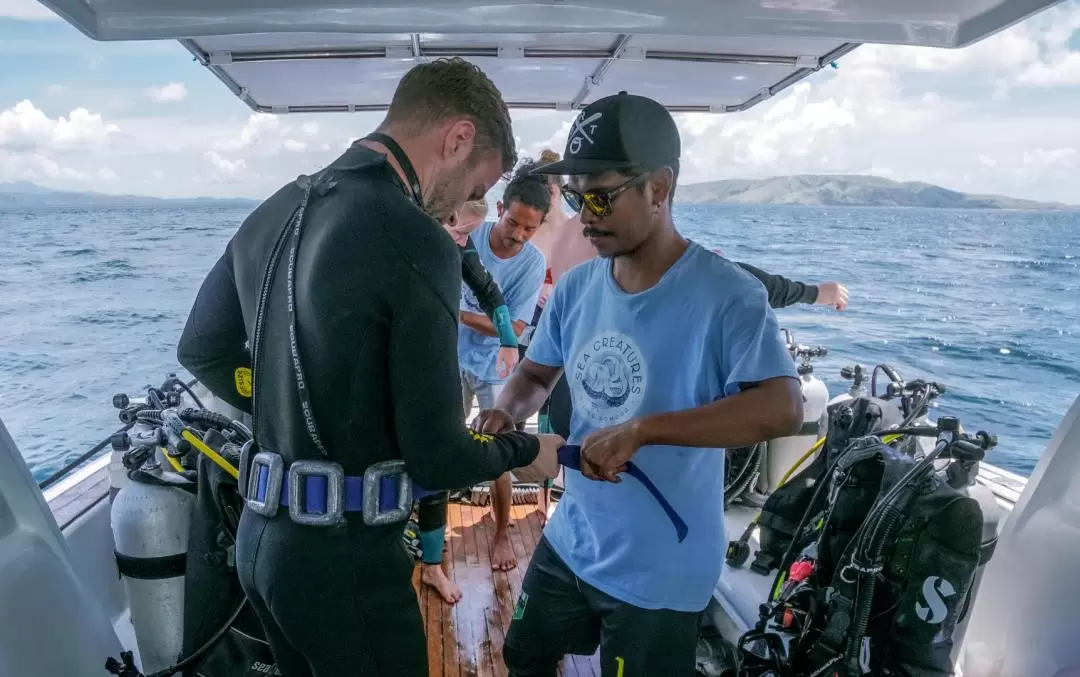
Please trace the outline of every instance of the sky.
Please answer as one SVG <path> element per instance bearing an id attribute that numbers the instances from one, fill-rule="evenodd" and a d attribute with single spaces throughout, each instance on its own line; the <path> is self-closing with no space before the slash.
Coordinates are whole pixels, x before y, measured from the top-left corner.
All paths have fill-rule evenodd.
<path id="1" fill-rule="evenodd" d="M 677 115 L 684 142 L 682 183 L 729 178 L 757 178 L 798 173 L 871 174 L 902 181 L 925 181 L 957 190 L 1080 204 L 1080 0 L 1070 0 L 963 50 L 866 45 L 772 99 L 745 112 L 723 115 Z M 299 174 L 320 168 L 377 125 L 382 114 L 256 115 L 174 41 L 107 43 L 91 41 L 34 0 L 0 0 L 0 181 L 30 181 L 49 188 L 174 197 L 265 197 Z M 563 151 L 572 115 L 558 112 L 513 111 L 515 130 L 523 155 L 535 157 L 544 146 Z"/>

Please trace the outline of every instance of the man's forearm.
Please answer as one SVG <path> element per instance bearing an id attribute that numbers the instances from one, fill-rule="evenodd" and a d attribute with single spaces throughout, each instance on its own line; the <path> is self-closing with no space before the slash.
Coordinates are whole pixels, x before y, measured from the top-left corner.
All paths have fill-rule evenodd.
<path id="1" fill-rule="evenodd" d="M 548 397 L 551 389 L 561 375 L 563 369 L 539 365 L 530 361 L 526 357 L 517 367 L 495 401 L 494 408 L 506 411 L 515 422 L 524 421 L 540 409 Z"/>
<path id="2" fill-rule="evenodd" d="M 764 381 L 754 387 L 701 407 L 640 417 L 634 422 L 642 446 L 660 445 L 710 448 L 734 448 L 748 446 L 767 440 L 790 435 L 799 429 L 803 418 L 801 388 L 798 380 L 786 376 Z"/>
<path id="3" fill-rule="evenodd" d="M 478 332 L 488 336 L 497 337 L 498 333 L 490 318 L 484 315 L 461 310 L 459 313 L 459 321 L 464 325 Z M 527 326 L 524 322 L 518 320 L 511 323 L 515 335 L 519 337 Z"/>

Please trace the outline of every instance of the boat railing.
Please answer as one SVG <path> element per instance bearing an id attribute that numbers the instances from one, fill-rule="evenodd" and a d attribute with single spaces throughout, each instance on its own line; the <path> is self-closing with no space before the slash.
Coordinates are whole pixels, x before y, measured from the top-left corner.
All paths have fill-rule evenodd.
<path id="1" fill-rule="evenodd" d="M 45 479 L 38 483 L 39 490 L 43 491 L 62 480 L 80 466 L 91 460 L 103 450 L 110 445 L 114 436 L 128 431 L 133 427 L 134 422 L 125 425 L 112 433 L 107 437 Z M 193 387 L 198 383 L 197 379 L 193 379 L 185 383 L 181 381 L 180 385 L 190 394 Z"/>

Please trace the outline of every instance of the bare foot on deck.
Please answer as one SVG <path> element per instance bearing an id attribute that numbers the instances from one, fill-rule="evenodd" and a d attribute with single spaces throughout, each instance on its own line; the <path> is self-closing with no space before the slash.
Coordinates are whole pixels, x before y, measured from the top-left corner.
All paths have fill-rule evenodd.
<path id="1" fill-rule="evenodd" d="M 423 583 L 435 589 L 443 599 L 447 603 L 452 605 L 457 603 L 462 597 L 462 592 L 458 585 L 448 578 L 440 565 L 436 564 L 422 564 L 421 579 Z"/>
<path id="2" fill-rule="evenodd" d="M 537 500 L 537 512 L 540 525 L 545 526 L 548 518 L 551 490 L 547 488 L 542 487 L 539 492 Z"/>
<path id="3" fill-rule="evenodd" d="M 494 536 L 490 554 L 491 565 L 493 570 L 504 571 L 508 571 L 516 568 L 516 556 L 511 545 L 506 531 L 497 531 Z"/>

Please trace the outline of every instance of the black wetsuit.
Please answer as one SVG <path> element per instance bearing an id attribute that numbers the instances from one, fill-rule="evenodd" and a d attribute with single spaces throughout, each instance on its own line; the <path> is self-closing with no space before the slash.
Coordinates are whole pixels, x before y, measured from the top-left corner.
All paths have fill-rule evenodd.
<path id="1" fill-rule="evenodd" d="M 488 270 L 484 267 L 470 235 L 465 245 L 461 247 L 462 269 L 462 281 L 474 294 L 483 312 L 495 322 L 496 311 L 501 307 L 505 307 L 506 303 L 501 291 Z M 512 344 L 507 338 L 500 336 L 501 345 L 517 347 L 516 338 Z"/>
<path id="2" fill-rule="evenodd" d="M 373 462 L 403 458 L 411 478 L 426 489 L 451 489 L 491 480 L 536 458 L 538 440 L 518 432 L 478 437 L 464 428 L 457 352 L 458 310 L 462 279 L 459 249 L 417 204 L 418 190 L 405 187 L 382 154 L 354 145 L 329 167 L 333 188 L 309 202 L 295 268 L 295 303 L 299 349 L 310 403 L 327 459 L 342 465 L 346 476 L 360 476 Z M 427 676 L 426 644 L 422 619 L 411 581 L 412 561 L 401 544 L 405 523 L 367 527 L 357 513 L 346 513 L 346 525 L 328 528 L 298 525 L 283 507 L 269 519 L 244 509 L 235 550 L 241 583 L 265 630 L 279 668 L 285 677 L 375 676 Z M 250 362 L 245 344 L 253 338 L 264 273 L 276 242 L 285 230 L 285 254 L 271 284 L 255 361 L 253 426 L 258 448 L 281 454 L 287 467 L 295 460 L 324 458 L 305 423 L 291 349 L 286 270 L 292 238 L 291 220 L 304 192 L 295 181 L 279 190 L 247 218 L 204 283 L 178 349 L 179 361 L 195 376 L 226 401 L 251 410 L 233 374 Z"/>
<path id="3" fill-rule="evenodd" d="M 734 262 L 762 282 L 766 289 L 770 306 L 774 308 L 784 308 L 798 303 L 809 304 L 816 303 L 819 291 L 817 286 L 791 280 L 778 275 L 771 274 L 747 263 Z M 569 438 L 572 409 L 571 394 L 564 374 L 556 383 L 540 412 L 546 417 L 551 431 L 565 438 Z"/>
<path id="4" fill-rule="evenodd" d="M 441 564 L 444 548 L 447 517 L 448 492 L 439 492 L 421 498 L 418 502 L 417 512 L 418 536 L 421 543 L 421 557 L 425 564 Z M 484 266 L 470 236 L 460 250 L 462 262 L 462 281 L 474 293 L 481 308 L 494 324 L 498 322 L 496 315 L 497 310 L 506 306 L 505 300 L 500 289 L 490 273 Z M 516 347 L 516 341 L 509 343 L 510 336 L 500 336 L 500 341 L 503 346 Z M 505 317 L 509 317 L 508 310 Z"/>

